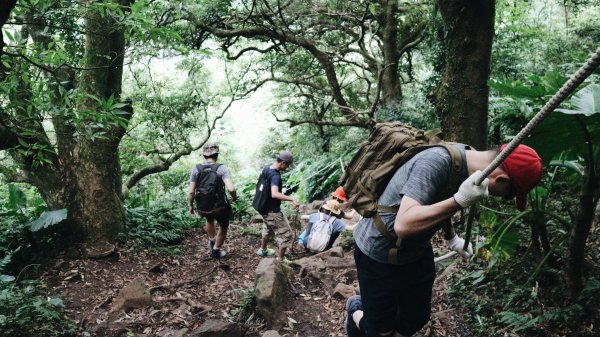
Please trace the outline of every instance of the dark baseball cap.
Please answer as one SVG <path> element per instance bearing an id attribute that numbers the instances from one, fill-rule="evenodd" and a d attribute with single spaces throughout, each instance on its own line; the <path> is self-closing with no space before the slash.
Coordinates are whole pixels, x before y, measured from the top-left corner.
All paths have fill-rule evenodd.
<path id="1" fill-rule="evenodd" d="M 291 166 L 293 166 L 293 156 L 291 152 L 286 150 L 282 150 L 279 154 L 277 158 L 278 159 L 286 162 Z"/>

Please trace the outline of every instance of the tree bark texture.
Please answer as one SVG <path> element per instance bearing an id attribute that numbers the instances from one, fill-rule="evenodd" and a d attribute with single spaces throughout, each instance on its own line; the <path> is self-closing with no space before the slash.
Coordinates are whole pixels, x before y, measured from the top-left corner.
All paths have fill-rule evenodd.
<path id="1" fill-rule="evenodd" d="M 585 255 L 586 242 L 590 232 L 593 222 L 595 226 L 600 224 L 600 202 L 596 201 L 595 205 L 591 186 L 593 186 L 599 182 L 595 180 L 587 184 L 580 198 L 580 204 L 578 212 L 575 219 L 575 223 L 571 231 L 569 240 L 568 249 L 569 253 L 567 267 L 567 285 L 569 292 L 569 297 L 572 303 L 577 302 L 578 297 L 583 288 L 583 270 Z"/>
<path id="2" fill-rule="evenodd" d="M 45 132 L 42 122 L 47 116 L 35 106 L 30 82 L 24 79 L 30 72 L 23 70 L 23 82 L 9 94 L 13 115 L 5 115 L 0 124 L 0 147 L 8 150 L 19 167 L 18 171 L 1 170 L 10 180 L 26 182 L 36 187 L 51 210 L 67 208 L 69 221 L 90 242 L 114 239 L 123 227 L 125 216 L 121 192 L 121 177 L 118 146 L 125 132 L 125 124 L 133 112 L 130 105 L 122 109 L 127 112 L 124 123 L 114 123 L 113 111 L 100 104 L 112 97 L 113 102 L 120 102 L 125 46 L 125 34 L 117 21 L 100 6 L 93 6 L 102 2 L 86 0 L 84 57 L 78 81 L 74 81 L 75 72 L 65 68 L 56 70 L 46 80 L 50 101 L 59 106 L 64 103 L 60 88 L 68 90 L 76 88 L 78 93 L 75 105 L 49 117 L 55 130 L 56 140 L 52 141 Z M 29 22 L 34 22 L 22 32 L 43 48 L 49 45 L 48 34 L 41 33 L 46 25 L 42 18 L 32 15 Z M 26 66 L 19 59 L 14 59 L 13 69 Z M 130 4 L 130 0 L 118 0 L 119 4 L 126 6 Z"/>
<path id="3" fill-rule="evenodd" d="M 400 101 L 402 96 L 401 86 L 398 73 L 399 65 L 400 53 L 398 49 L 398 21 L 396 16 L 398 15 L 398 2 L 393 0 L 386 0 L 382 2 L 383 12 L 379 18 L 380 23 L 382 26 L 382 39 L 384 42 L 382 48 L 384 61 L 381 70 L 381 80 L 382 102 L 385 106 L 396 103 Z"/>
<path id="4" fill-rule="evenodd" d="M 125 216 L 121 193 L 122 179 L 119 160 L 118 145 L 126 130 L 116 125 L 106 129 L 104 137 L 98 138 L 82 136 L 73 148 L 73 155 L 68 165 L 74 176 L 75 185 L 69 187 L 75 189 L 74 202 L 69 208 L 69 214 L 81 224 L 87 239 L 92 241 L 104 239 L 111 240 L 122 230 Z M 125 45 L 124 33 L 110 15 L 102 15 L 99 11 L 89 10 L 85 18 L 86 31 L 85 48 L 85 70 L 80 74 L 79 89 L 83 94 L 77 105 L 77 110 L 88 116 L 84 123 L 92 123 L 106 112 L 99 110 L 99 103 L 90 96 L 105 100 L 111 97 L 118 101 L 121 91 Z M 118 1 L 122 4 L 128 4 L 129 1 Z"/>
<path id="5" fill-rule="evenodd" d="M 494 30 L 495 0 L 439 0 L 438 4 L 445 26 L 445 44 L 446 50 L 445 71 L 433 97 L 433 102 L 440 117 L 442 129 L 447 140 L 464 142 L 478 149 L 485 149 L 487 145 L 488 98 L 489 90 L 487 83 L 489 79 L 491 52 Z"/>

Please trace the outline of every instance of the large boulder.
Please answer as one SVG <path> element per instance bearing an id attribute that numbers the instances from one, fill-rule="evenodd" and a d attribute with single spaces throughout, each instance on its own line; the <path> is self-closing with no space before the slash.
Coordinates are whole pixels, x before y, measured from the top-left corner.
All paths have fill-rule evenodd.
<path id="1" fill-rule="evenodd" d="M 280 321 L 281 307 L 284 301 L 285 293 L 289 283 L 288 278 L 289 268 L 282 263 L 270 258 L 261 260 L 256 269 L 255 291 L 256 303 L 256 310 L 258 314 L 266 320 L 269 324 L 274 325 Z"/>
<path id="2" fill-rule="evenodd" d="M 242 337 L 244 334 L 242 327 L 239 323 L 235 323 L 217 320 L 215 319 L 208 319 L 200 328 L 185 336 L 194 337 Z"/>

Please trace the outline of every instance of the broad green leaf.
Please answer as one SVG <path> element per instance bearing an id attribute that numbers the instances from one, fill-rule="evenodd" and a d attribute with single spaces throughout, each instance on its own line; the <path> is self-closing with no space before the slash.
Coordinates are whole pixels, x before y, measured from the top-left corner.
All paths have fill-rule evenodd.
<path id="1" fill-rule="evenodd" d="M 493 79 L 488 81 L 489 87 L 497 91 L 501 94 L 515 97 L 526 98 L 534 99 L 542 97 L 547 94 L 546 89 L 542 86 L 531 86 L 523 84 L 521 81 L 511 81 L 507 79 Z"/>
<path id="2" fill-rule="evenodd" d="M 3 282 L 13 282 L 15 279 L 15 277 L 10 275 L 0 275 L 0 281 Z"/>
<path id="3" fill-rule="evenodd" d="M 35 232 L 43 228 L 48 228 L 46 227 L 52 226 L 66 219 L 67 217 L 67 209 L 59 209 L 61 210 L 48 211 L 41 214 L 39 218 L 30 224 L 30 231 Z"/>
<path id="4" fill-rule="evenodd" d="M 550 114 L 540 125 L 533 130 L 531 136 L 526 140 L 526 144 L 534 148 L 538 153 L 542 159 L 545 165 L 547 165 L 560 154 L 564 152 L 567 155 L 565 159 L 572 159 L 586 155 L 588 150 L 587 145 L 588 135 L 592 144 L 600 144 L 600 114 L 595 114 L 588 116 L 581 114 L 567 114 L 557 111 Z"/>
<path id="5" fill-rule="evenodd" d="M 600 85 L 594 84 L 590 84 L 583 89 L 578 92 L 571 98 L 571 102 L 575 109 L 557 109 L 555 110 L 566 114 L 581 114 L 586 116 L 590 116 L 600 112 Z"/>
<path id="6" fill-rule="evenodd" d="M 51 297 L 49 298 L 48 299 L 48 303 L 54 306 L 63 307 L 63 301 L 58 297 Z"/>

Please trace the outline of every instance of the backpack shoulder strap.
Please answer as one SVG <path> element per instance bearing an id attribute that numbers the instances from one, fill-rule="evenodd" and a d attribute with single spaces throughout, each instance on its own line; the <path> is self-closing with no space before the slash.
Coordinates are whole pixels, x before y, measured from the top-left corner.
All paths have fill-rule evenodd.
<path id="1" fill-rule="evenodd" d="M 438 145 L 445 148 L 451 156 L 451 171 L 445 187 L 440 193 L 439 198 L 444 199 L 449 198 L 455 192 L 458 187 L 462 165 L 462 157 L 459 149 L 451 144 L 443 142 Z M 397 264 L 397 258 L 398 250 L 401 249 L 402 239 L 401 237 L 394 238 L 388 230 L 377 211 L 373 217 L 374 223 L 379 232 L 390 242 L 395 245 L 388 252 L 388 262 L 392 264 Z M 377 205 L 378 211 L 397 213 L 399 206 L 389 206 Z"/>
<path id="2" fill-rule="evenodd" d="M 462 165 L 462 157 L 459 149 L 455 146 L 450 143 L 443 142 L 439 144 L 444 147 L 449 153 L 451 157 L 451 170 L 444 190 L 440 192 L 440 198 L 444 199 L 448 198 L 453 195 L 458 188 Z"/>
<path id="3" fill-rule="evenodd" d="M 206 166 L 210 166 L 212 171 L 215 172 L 217 172 L 218 168 L 223 165 L 220 163 L 212 163 Z"/>
<path id="4" fill-rule="evenodd" d="M 197 164 L 196 166 L 197 174 L 195 182 L 195 187 L 198 188 L 198 185 L 201 174 L 200 174 L 204 168 L 206 166 L 203 164 Z"/>

